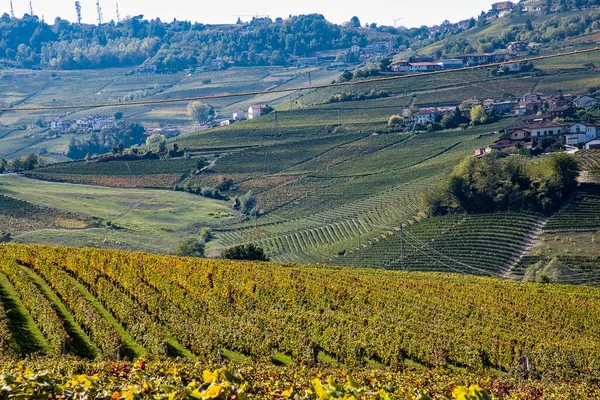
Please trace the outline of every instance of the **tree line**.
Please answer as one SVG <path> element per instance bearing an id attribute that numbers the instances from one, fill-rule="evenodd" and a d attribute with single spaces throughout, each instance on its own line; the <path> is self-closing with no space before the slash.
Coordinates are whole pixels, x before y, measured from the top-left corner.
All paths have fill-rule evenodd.
<path id="1" fill-rule="evenodd" d="M 563 153 L 554 153 L 548 157 L 532 159 L 518 155 L 510 155 L 500 152 L 487 155 L 479 159 L 471 156 L 463 160 L 452 172 L 449 177 L 421 195 L 421 212 L 434 216 L 460 212 L 473 213 L 483 213 L 501 211 L 532 211 L 547 214 L 557 210 L 576 188 L 579 169 L 578 163 L 573 156 Z"/>
<path id="2" fill-rule="evenodd" d="M 214 26 L 182 21 L 163 22 L 159 18 L 148 20 L 141 15 L 126 19 L 118 23 L 113 22 L 99 25 L 73 23 L 57 17 L 52 25 L 45 22 L 37 17 L 26 14 L 21 18 L 12 18 L 6 13 L 0 17 L 0 64 L 16 67 L 29 68 L 85 69 L 134 66 L 144 63 L 156 65 L 159 71 L 175 71 L 198 66 L 211 66 L 216 60 L 241 66 L 250 65 L 283 65 L 292 56 L 301 57 L 315 51 L 349 48 L 352 44 L 367 45 L 373 36 L 360 27 L 359 19 L 340 25 L 331 23 L 319 14 L 292 16 L 286 19 L 254 19 L 251 23 L 225 26 Z M 400 31 L 391 27 L 372 26 L 378 32 L 377 36 L 393 40 L 396 44 L 407 43 L 422 31 L 414 29 Z"/>

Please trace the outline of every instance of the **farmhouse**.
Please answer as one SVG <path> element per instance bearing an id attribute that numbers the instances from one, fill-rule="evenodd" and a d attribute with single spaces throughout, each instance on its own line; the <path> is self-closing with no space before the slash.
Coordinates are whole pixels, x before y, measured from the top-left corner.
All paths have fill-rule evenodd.
<path id="1" fill-rule="evenodd" d="M 434 108 L 427 108 L 421 110 L 414 115 L 411 119 L 411 123 L 425 125 L 429 123 L 435 122 L 440 119 L 443 115 L 445 111 L 440 109 Z"/>
<path id="2" fill-rule="evenodd" d="M 251 105 L 248 110 L 248 119 L 253 119 L 261 116 L 263 112 L 263 110 L 267 108 L 267 104 L 261 104 L 257 105 Z"/>
<path id="3" fill-rule="evenodd" d="M 568 134 L 564 137 L 566 137 L 566 144 L 571 145 L 576 145 L 580 143 L 587 143 L 594 139 L 600 137 L 600 125 L 593 124 L 589 123 L 577 123 L 572 125 L 568 129 Z"/>
<path id="4" fill-rule="evenodd" d="M 445 59 L 441 60 L 435 61 L 435 64 L 439 65 L 444 69 L 456 69 L 463 68 L 463 60 L 459 59 Z"/>
<path id="5" fill-rule="evenodd" d="M 566 134 L 567 130 L 567 126 L 563 124 L 547 123 L 549 124 L 541 124 L 531 127 L 531 136 L 534 137 L 553 136 Z"/>
<path id="6" fill-rule="evenodd" d="M 529 43 L 525 41 L 516 41 L 514 42 L 510 42 L 507 46 L 507 50 L 512 53 L 516 54 L 523 53 L 527 52 L 529 45 Z"/>
<path id="7" fill-rule="evenodd" d="M 578 107 L 583 107 L 588 108 L 593 106 L 599 103 L 599 101 L 593 97 L 585 95 L 579 97 L 573 101 L 574 105 Z"/>
<path id="8" fill-rule="evenodd" d="M 512 147 L 514 147 L 518 142 L 513 140 L 509 138 L 503 138 L 494 142 L 490 147 L 491 149 L 496 150 L 500 150 Z"/>
<path id="9" fill-rule="evenodd" d="M 57 119 L 57 120 L 51 122 L 50 126 L 52 130 L 65 130 L 71 128 L 74 122 L 70 120 L 61 119 Z"/>
<path id="10" fill-rule="evenodd" d="M 509 10 L 513 8 L 515 4 L 513 2 L 509 1 L 502 1 L 504 2 L 500 2 L 492 4 L 492 10 L 495 11 L 500 11 Z"/>
<path id="11" fill-rule="evenodd" d="M 476 54 L 464 54 L 457 57 L 457 58 L 462 59 L 465 65 L 470 66 L 481 64 L 492 63 L 497 62 L 501 62 L 506 60 L 506 54 L 502 53 L 480 53 Z"/>
<path id="12" fill-rule="evenodd" d="M 94 131 L 101 131 L 105 129 L 111 129 L 116 128 L 116 123 L 114 120 L 106 119 L 98 119 L 93 122 L 92 127 Z"/>
<path id="13" fill-rule="evenodd" d="M 439 65 L 434 63 L 428 62 L 421 62 L 419 63 L 411 63 L 409 68 L 410 72 L 426 72 L 437 71 L 442 69 L 442 66 Z"/>
<path id="14" fill-rule="evenodd" d="M 531 128 L 523 127 L 519 128 L 515 128 L 511 133 L 511 139 L 517 141 L 530 140 L 531 136 Z"/>
<path id="15" fill-rule="evenodd" d="M 570 107 L 565 106 L 565 107 L 550 108 L 547 112 L 547 116 L 548 114 L 552 119 L 557 118 L 568 118 L 574 115 L 574 110 Z"/>
<path id="16" fill-rule="evenodd" d="M 585 148 L 586 150 L 595 149 L 600 149 L 600 139 L 593 139 L 585 144 Z"/>
<path id="17" fill-rule="evenodd" d="M 513 113 L 512 112 L 516 103 L 512 101 L 506 101 L 504 102 L 495 102 L 490 105 L 490 108 L 494 110 L 497 114 L 502 115 Z"/>
<path id="18" fill-rule="evenodd" d="M 245 119 L 245 114 L 244 110 L 237 110 L 233 112 L 233 119 L 237 121 L 240 121 Z"/>
<path id="19" fill-rule="evenodd" d="M 409 61 L 405 60 L 400 60 L 395 62 L 390 65 L 390 69 L 394 72 L 401 72 L 405 73 L 410 72 L 410 65 Z"/>
<path id="20" fill-rule="evenodd" d="M 236 120 L 234 119 L 226 119 L 221 121 L 220 120 L 219 125 L 220 127 L 227 126 L 228 126 L 236 122 Z"/>

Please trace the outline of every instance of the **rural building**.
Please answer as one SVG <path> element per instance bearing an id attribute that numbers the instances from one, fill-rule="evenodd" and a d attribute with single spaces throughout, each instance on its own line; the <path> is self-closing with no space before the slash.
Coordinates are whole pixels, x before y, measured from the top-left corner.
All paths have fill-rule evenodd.
<path id="1" fill-rule="evenodd" d="M 564 95 L 561 93 L 557 93 L 549 98 L 548 101 L 550 108 L 557 108 L 564 107 L 569 105 L 571 99 L 571 95 Z"/>
<path id="2" fill-rule="evenodd" d="M 518 142 L 513 140 L 509 138 L 503 138 L 494 142 L 490 147 L 491 149 L 496 150 L 500 150 L 512 147 L 514 147 Z"/>
<path id="3" fill-rule="evenodd" d="M 492 4 L 492 10 L 495 11 L 500 11 L 509 10 L 513 8 L 515 4 L 513 2 L 509 1 L 502 1 L 504 2 L 500 2 Z"/>
<path id="4" fill-rule="evenodd" d="M 248 110 L 248 119 L 253 119 L 261 116 L 263 112 L 263 110 L 267 108 L 267 104 L 261 104 L 257 105 L 251 105 Z"/>
<path id="5" fill-rule="evenodd" d="M 502 115 L 508 114 L 512 113 L 513 110 L 516 103 L 517 102 L 510 101 L 507 101 L 503 102 L 496 102 L 492 104 L 491 104 L 490 108 L 494 110 L 497 114 Z"/>
<path id="6" fill-rule="evenodd" d="M 513 140 L 518 141 L 530 140 L 531 136 L 531 128 L 515 128 L 511 133 L 511 137 L 509 137 Z"/>
<path id="7" fill-rule="evenodd" d="M 56 120 L 51 122 L 50 126 L 52 130 L 64 130 L 69 129 L 73 125 L 74 121 L 62 119 L 58 119 Z"/>
<path id="8" fill-rule="evenodd" d="M 593 124 L 587 123 L 577 123 L 568 127 L 568 133 L 566 136 L 566 144 L 575 146 L 580 143 L 587 143 L 599 137 L 600 137 L 600 125 Z"/>
<path id="9" fill-rule="evenodd" d="M 219 127 L 228 126 L 236 122 L 236 120 L 234 119 L 227 119 L 219 122 Z"/>
<path id="10" fill-rule="evenodd" d="M 98 119 L 93 122 L 92 127 L 94 131 L 101 131 L 105 129 L 111 129 L 116 128 L 116 123 L 114 120 L 106 119 Z"/>
<path id="11" fill-rule="evenodd" d="M 423 109 L 416 113 L 411 119 L 411 123 L 416 124 L 424 125 L 435 122 L 443 116 L 444 111 L 436 108 L 426 108 L 428 109 Z"/>
<path id="12" fill-rule="evenodd" d="M 542 124 L 531 127 L 531 136 L 534 137 L 553 136 L 566 134 L 567 130 L 567 126 L 562 124 L 548 123 L 550 124 Z"/>
<path id="13" fill-rule="evenodd" d="M 599 103 L 599 101 L 593 97 L 585 95 L 581 96 L 574 100 L 574 105 L 578 107 L 583 107 L 588 108 L 593 106 Z"/>
<path id="14" fill-rule="evenodd" d="M 512 53 L 518 54 L 527 52 L 528 51 L 529 43 L 525 41 L 517 41 L 513 42 L 510 42 L 507 46 L 507 50 Z"/>
<path id="15" fill-rule="evenodd" d="M 155 65 L 142 65 L 134 68 L 134 72 L 137 74 L 151 74 L 156 73 L 157 70 L 157 66 Z"/>
<path id="16" fill-rule="evenodd" d="M 441 60 L 435 61 L 435 64 L 439 65 L 444 69 L 456 69 L 463 68 L 463 60 L 459 59 L 445 59 Z"/>
<path id="17" fill-rule="evenodd" d="M 410 65 L 409 61 L 405 60 L 398 60 L 400 61 L 393 62 L 390 66 L 391 71 L 396 72 L 401 72 L 405 73 L 410 72 Z"/>
<path id="18" fill-rule="evenodd" d="M 430 62 L 420 62 L 418 63 L 411 63 L 409 68 L 410 72 L 428 72 L 442 70 L 442 68 L 440 65 Z"/>
<path id="19" fill-rule="evenodd" d="M 361 47 L 355 44 L 351 46 L 350 51 L 350 52 L 355 53 L 359 53 L 361 51 Z"/>
<path id="20" fill-rule="evenodd" d="M 516 115 L 532 115 L 537 113 L 541 110 L 542 104 L 541 102 L 537 101 L 530 101 L 528 102 L 520 102 L 517 106 L 516 104 L 515 111 L 514 109 Z"/>
<path id="21" fill-rule="evenodd" d="M 585 149 L 587 150 L 596 149 L 600 149 L 600 139 L 593 139 L 585 144 Z"/>
<path id="22" fill-rule="evenodd" d="M 519 62 L 516 62 L 512 63 L 504 64 L 507 68 L 508 72 L 520 72 L 521 70 L 521 63 Z"/>
<path id="23" fill-rule="evenodd" d="M 506 54 L 502 53 L 479 53 L 477 54 L 464 54 L 457 57 L 457 58 L 462 59 L 464 64 L 468 66 L 498 62 L 506 61 Z"/>
<path id="24" fill-rule="evenodd" d="M 409 58 L 409 60 L 410 63 L 424 63 L 433 62 L 434 59 L 433 56 L 429 55 L 416 55 Z"/>
<path id="25" fill-rule="evenodd" d="M 319 64 L 319 58 L 317 57 L 300 57 L 302 58 L 298 58 L 297 63 L 298 67 L 311 67 L 318 66 Z"/>
<path id="26" fill-rule="evenodd" d="M 245 114 L 244 110 L 237 110 L 233 112 L 233 119 L 237 121 L 240 121 L 245 119 Z"/>
<path id="27" fill-rule="evenodd" d="M 574 115 L 574 111 L 573 108 L 565 106 L 565 107 L 550 108 L 547 112 L 547 115 L 549 115 L 551 119 L 558 118 L 568 118 Z"/>

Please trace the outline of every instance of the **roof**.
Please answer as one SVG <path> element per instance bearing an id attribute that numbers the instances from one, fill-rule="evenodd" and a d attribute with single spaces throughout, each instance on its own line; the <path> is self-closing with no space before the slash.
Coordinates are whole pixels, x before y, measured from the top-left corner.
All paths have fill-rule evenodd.
<path id="1" fill-rule="evenodd" d="M 531 125 L 531 129 L 536 129 L 555 128 L 560 128 L 568 126 L 564 124 L 548 123 L 546 124 L 540 124 L 532 126 Z"/>
<path id="2" fill-rule="evenodd" d="M 409 65 L 414 66 L 438 66 L 438 64 L 430 62 L 418 62 L 416 63 L 412 63 Z"/>
<path id="3" fill-rule="evenodd" d="M 560 107 L 552 108 L 548 109 L 548 113 L 553 112 L 555 112 L 566 111 L 570 109 L 570 107 L 566 106 L 562 107 Z"/>
<path id="4" fill-rule="evenodd" d="M 577 125 L 582 125 L 588 127 L 600 127 L 600 124 L 596 124 L 584 122 L 578 122 L 568 125 L 571 127 Z"/>

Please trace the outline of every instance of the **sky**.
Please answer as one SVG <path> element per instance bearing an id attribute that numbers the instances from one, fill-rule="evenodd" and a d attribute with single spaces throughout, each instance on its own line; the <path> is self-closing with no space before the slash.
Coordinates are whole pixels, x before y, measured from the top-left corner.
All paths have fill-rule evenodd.
<path id="1" fill-rule="evenodd" d="M 485 10 L 489 10 L 493 0 L 379 0 L 375 2 L 350 0 L 344 1 L 305 0 L 299 1 L 263 0 L 259 1 L 237 0 L 229 0 L 225 2 L 201 0 L 100 0 L 104 21 L 116 20 L 116 5 L 118 1 L 121 19 L 127 16 L 143 15 L 148 19 L 159 17 L 164 21 L 170 21 L 174 18 L 209 24 L 222 23 L 235 23 L 239 15 L 244 20 L 249 20 L 254 15 L 267 15 L 273 19 L 293 15 L 316 13 L 323 14 L 330 22 L 341 23 L 349 20 L 356 15 L 364 26 L 365 22 L 393 26 L 395 19 L 400 19 L 395 23 L 409 27 L 438 24 L 447 19 L 454 22 L 474 16 Z M 34 14 L 44 18 L 47 22 L 52 23 L 57 16 L 72 21 L 76 20 L 74 0 L 31 0 Z M 93 23 L 97 21 L 96 0 L 80 0 L 82 8 L 82 17 L 84 22 Z M 18 18 L 29 11 L 29 0 L 12 0 L 15 14 Z M 10 0 L 0 0 L 0 13 L 10 12 Z"/>

